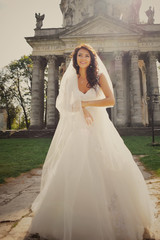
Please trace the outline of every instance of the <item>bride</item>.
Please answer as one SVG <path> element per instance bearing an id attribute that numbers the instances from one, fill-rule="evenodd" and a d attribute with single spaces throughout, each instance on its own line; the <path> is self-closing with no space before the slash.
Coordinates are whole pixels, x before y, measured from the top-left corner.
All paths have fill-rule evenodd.
<path id="1" fill-rule="evenodd" d="M 115 103 L 111 80 L 105 67 L 91 46 L 82 44 L 73 51 L 72 59 L 62 79 L 59 94 L 56 102 L 56 106 L 60 113 L 60 119 L 43 167 L 41 185 L 41 191 L 33 203 L 32 208 L 34 215 L 29 231 L 32 235 L 38 233 L 43 239 L 56 240 L 142 240 L 144 236 L 144 231 L 150 228 L 152 221 L 152 208 L 145 182 L 142 175 L 134 161 L 130 152 L 119 135 L 109 118 L 106 112 L 106 107 L 112 107 Z"/>

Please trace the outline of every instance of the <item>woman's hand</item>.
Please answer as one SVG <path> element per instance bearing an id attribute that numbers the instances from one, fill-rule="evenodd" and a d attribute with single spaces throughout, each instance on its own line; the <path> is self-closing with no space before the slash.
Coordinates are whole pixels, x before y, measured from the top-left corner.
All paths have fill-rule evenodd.
<path id="1" fill-rule="evenodd" d="M 87 103 L 89 102 L 85 101 L 82 101 L 81 104 L 82 104 L 82 108 L 84 108 L 88 106 Z"/>
<path id="2" fill-rule="evenodd" d="M 82 107 L 84 115 L 84 117 L 86 121 L 87 125 L 91 125 L 93 121 L 93 117 L 92 116 L 89 112 L 85 107 Z"/>

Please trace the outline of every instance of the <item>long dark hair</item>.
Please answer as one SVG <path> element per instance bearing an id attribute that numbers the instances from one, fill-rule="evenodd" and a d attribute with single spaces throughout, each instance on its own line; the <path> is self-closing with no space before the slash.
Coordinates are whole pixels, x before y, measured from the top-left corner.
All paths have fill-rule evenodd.
<path id="1" fill-rule="evenodd" d="M 77 55 L 79 50 L 82 49 L 88 50 L 89 53 L 91 58 L 91 62 L 86 71 L 88 84 L 86 85 L 90 88 L 96 88 L 96 85 L 99 84 L 98 81 L 98 74 L 97 59 L 95 50 L 89 45 L 87 44 L 82 44 L 78 46 L 77 46 L 72 54 L 73 62 L 73 66 L 76 70 L 77 75 L 79 75 L 79 67 L 77 63 Z"/>

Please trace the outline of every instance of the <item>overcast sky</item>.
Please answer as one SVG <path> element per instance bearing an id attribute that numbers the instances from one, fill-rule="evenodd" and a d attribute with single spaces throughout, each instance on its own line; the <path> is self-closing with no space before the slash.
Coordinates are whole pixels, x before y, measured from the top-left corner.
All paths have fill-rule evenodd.
<path id="1" fill-rule="evenodd" d="M 9 64 L 12 61 L 21 57 L 21 56 L 31 54 L 32 50 L 25 40 L 24 37 L 34 36 L 34 30 L 36 22 L 35 16 L 35 12 L 45 14 L 45 17 L 43 27 L 44 28 L 61 27 L 62 23 L 62 15 L 59 6 L 61 0 L 0 0 L 0 61 L 0 70 L 4 66 Z M 147 18 L 144 12 L 147 10 L 150 5 L 155 7 L 155 23 L 160 23 L 160 0 L 143 0 L 142 6 L 140 12 L 141 21 L 147 22 Z"/>

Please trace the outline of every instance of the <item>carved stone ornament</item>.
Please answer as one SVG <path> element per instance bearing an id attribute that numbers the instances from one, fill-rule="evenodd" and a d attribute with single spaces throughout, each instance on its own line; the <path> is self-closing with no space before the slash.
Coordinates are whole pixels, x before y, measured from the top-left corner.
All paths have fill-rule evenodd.
<path id="1" fill-rule="evenodd" d="M 33 56 L 33 55 L 30 57 L 33 62 L 34 65 L 36 65 L 40 64 L 41 58 L 40 56 Z"/>
<path id="2" fill-rule="evenodd" d="M 47 55 L 49 56 L 46 56 L 47 61 L 48 59 L 48 64 L 55 64 L 56 56 L 52 55 Z"/>

